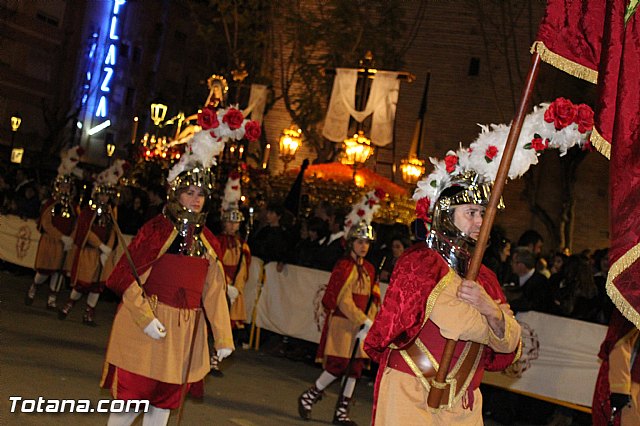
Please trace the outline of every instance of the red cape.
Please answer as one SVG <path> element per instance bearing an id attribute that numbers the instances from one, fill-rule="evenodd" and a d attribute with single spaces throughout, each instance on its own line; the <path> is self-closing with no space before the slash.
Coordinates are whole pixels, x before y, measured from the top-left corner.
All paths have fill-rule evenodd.
<path id="1" fill-rule="evenodd" d="M 404 253 L 397 261 L 381 308 L 364 342 L 364 348 L 368 355 L 381 366 L 374 391 L 374 416 L 380 380 L 380 373 L 384 371 L 390 351 L 390 345 L 393 344 L 402 349 L 410 344 L 419 334 L 426 320 L 427 301 L 432 291 L 449 271 L 449 267 L 439 254 L 422 243 L 418 243 Z M 480 283 L 493 299 L 507 302 L 503 293 L 494 273 L 482 265 L 476 281 Z M 497 353 L 485 346 L 485 358 L 484 369 L 491 371 L 503 370 L 513 362 L 516 352 L 508 354 Z M 459 342 L 460 346 L 465 342 Z"/>
<path id="2" fill-rule="evenodd" d="M 598 356 L 602 361 L 597 378 L 592 405 L 592 420 L 594 426 L 607 426 L 611 415 L 610 397 L 609 370 L 609 356 L 617 342 L 629 333 L 635 326 L 629 321 L 616 309 L 612 313 L 606 337 L 601 346 Z M 616 416 L 615 425 L 620 426 L 620 416 Z"/>
<path id="3" fill-rule="evenodd" d="M 170 240 L 174 226 L 172 222 L 161 214 L 146 222 L 142 227 L 128 246 L 129 251 L 134 264 L 139 275 L 143 274 L 152 266 L 154 261 L 160 257 L 170 246 L 175 236 Z M 117 294 L 121 295 L 135 280 L 126 256 L 124 254 L 118 262 L 107 280 L 106 285 Z M 211 246 L 219 258 L 221 254 L 219 242 L 206 226 L 202 232 L 202 239 Z"/>
<path id="4" fill-rule="evenodd" d="M 322 304 L 326 310 L 326 316 L 317 352 L 316 359 L 322 359 L 324 356 L 324 349 L 328 332 L 328 326 L 329 320 L 333 312 L 338 306 L 338 297 L 356 263 L 351 256 L 340 258 L 332 270 L 329 282 L 322 300 Z M 378 304 L 380 292 L 376 289 L 377 285 L 375 278 L 375 269 L 370 262 L 363 260 L 363 266 L 371 278 L 372 287 L 371 290 L 374 298 L 372 302 Z"/>

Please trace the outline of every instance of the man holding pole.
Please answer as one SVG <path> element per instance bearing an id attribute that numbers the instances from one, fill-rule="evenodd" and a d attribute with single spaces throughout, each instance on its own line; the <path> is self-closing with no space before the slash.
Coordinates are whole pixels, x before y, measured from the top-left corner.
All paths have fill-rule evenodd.
<path id="1" fill-rule="evenodd" d="M 381 310 L 365 341 L 365 351 L 380 364 L 374 396 L 374 423 L 381 425 L 430 424 L 482 424 L 482 397 L 478 388 L 485 369 L 492 371 L 504 369 L 516 359 L 520 340 L 520 327 L 513 317 L 495 275 L 485 267 L 481 267 L 476 280 L 465 279 L 472 253 L 479 235 L 491 186 L 478 182 L 478 176 L 467 172 L 445 181 L 438 189 L 433 215 L 432 228 L 425 244 L 420 243 L 409 250 L 398 260 Z M 443 358 L 447 339 L 456 340 L 449 373 L 443 386 L 433 380 Z M 444 391 L 437 408 L 427 406 L 427 398 L 435 383 Z M 434 207 L 426 197 L 421 203 L 428 205 L 423 211 Z"/>

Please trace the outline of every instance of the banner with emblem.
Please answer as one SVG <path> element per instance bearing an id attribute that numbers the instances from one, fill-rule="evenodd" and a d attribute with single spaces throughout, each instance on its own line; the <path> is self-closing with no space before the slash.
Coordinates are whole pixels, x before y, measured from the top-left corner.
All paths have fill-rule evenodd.
<path id="1" fill-rule="evenodd" d="M 264 269 L 264 282 L 257 308 L 257 319 L 256 324 L 260 327 L 281 334 L 313 342 L 319 342 L 324 320 L 324 310 L 321 301 L 330 276 L 329 272 L 291 265 L 286 265 L 281 273 L 277 272 L 275 261 L 266 265 Z"/>
<path id="2" fill-rule="evenodd" d="M 10 263 L 30 268 L 34 267 L 38 244 L 40 236 L 35 220 L 29 219 L 22 219 L 17 216 L 11 215 L 0 215 L 0 259 Z"/>
<path id="3" fill-rule="evenodd" d="M 521 358 L 504 372 L 485 372 L 483 383 L 497 386 L 509 390 L 547 399 L 588 407 L 592 404 L 593 393 L 600 364 L 597 354 L 607 331 L 606 326 L 531 311 L 517 314 L 516 318 L 522 327 L 522 337 L 523 345 Z"/>

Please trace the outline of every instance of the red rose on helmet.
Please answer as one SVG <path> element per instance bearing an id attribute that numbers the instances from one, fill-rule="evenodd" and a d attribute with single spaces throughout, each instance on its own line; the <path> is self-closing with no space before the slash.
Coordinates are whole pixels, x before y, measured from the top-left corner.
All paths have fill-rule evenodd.
<path id="1" fill-rule="evenodd" d="M 578 126 L 578 130 L 580 133 L 584 133 L 593 129 L 594 121 L 594 112 L 587 104 L 581 104 L 577 106 L 575 121 Z"/>
<path id="2" fill-rule="evenodd" d="M 419 200 L 416 204 L 416 216 L 426 222 L 430 222 L 429 216 L 430 200 L 428 197 L 424 197 Z"/>
<path id="3" fill-rule="evenodd" d="M 229 108 L 223 117 L 222 121 L 228 125 L 231 130 L 234 130 L 240 128 L 243 122 L 244 118 L 242 112 L 237 109 L 233 108 Z"/>
<path id="4" fill-rule="evenodd" d="M 363 217 L 365 215 L 365 211 L 363 209 L 359 209 L 357 212 L 357 215 L 361 217 Z"/>
<path id="5" fill-rule="evenodd" d="M 487 162 L 491 162 L 496 156 L 498 153 L 498 149 L 495 145 L 491 145 L 486 149 L 485 154 L 485 159 Z"/>
<path id="6" fill-rule="evenodd" d="M 385 198 L 386 196 L 386 192 L 381 188 L 376 188 L 374 193 L 377 198 L 381 200 Z"/>
<path id="7" fill-rule="evenodd" d="M 245 136 L 250 142 L 254 142 L 258 140 L 260 138 L 261 132 L 261 127 L 259 123 L 253 120 L 248 122 L 245 125 Z"/>
<path id="8" fill-rule="evenodd" d="M 203 130 L 214 129 L 219 126 L 219 122 L 217 117 L 215 108 L 207 106 L 202 111 L 198 113 L 197 121 L 198 125 L 202 127 Z"/>
<path id="9" fill-rule="evenodd" d="M 544 138 L 544 141 L 540 135 L 536 133 L 530 143 L 525 145 L 524 148 L 527 149 L 533 149 L 537 152 L 545 150 L 548 146 L 549 140 Z"/>
<path id="10" fill-rule="evenodd" d="M 457 164 L 458 164 L 458 159 L 457 155 L 453 154 L 451 155 L 446 155 L 444 160 L 446 166 L 446 170 L 449 174 L 456 170 L 455 169 Z"/>
<path id="11" fill-rule="evenodd" d="M 553 123 L 557 130 L 561 130 L 574 122 L 576 117 L 577 109 L 575 105 L 570 101 L 564 98 L 559 98 L 553 102 L 545 112 L 544 119 L 546 122 Z"/>

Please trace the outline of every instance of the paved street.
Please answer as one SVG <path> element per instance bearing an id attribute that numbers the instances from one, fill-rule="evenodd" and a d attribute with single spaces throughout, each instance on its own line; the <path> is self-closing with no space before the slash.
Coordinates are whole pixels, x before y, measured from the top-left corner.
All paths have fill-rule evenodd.
<path id="1" fill-rule="evenodd" d="M 20 396 L 26 399 L 88 399 L 94 402 L 110 397 L 109 392 L 99 388 L 105 350 L 116 304 L 111 302 L 99 303 L 97 310 L 98 328 L 84 326 L 81 320 L 85 302 L 79 302 L 65 321 L 58 320 L 56 314 L 45 309 L 46 289 L 41 289 L 33 306 L 28 307 L 23 304 L 24 292 L 32 277 L 27 275 L 15 276 L 0 270 L 0 291 L 1 315 L 0 330 L 1 345 L 0 356 L 0 425 L 95 425 L 106 424 L 107 414 L 42 414 L 10 413 L 9 396 Z M 260 352 L 239 349 L 223 366 L 225 374 L 223 378 L 206 377 L 204 402 L 187 401 L 183 419 L 183 425 L 310 425 L 330 424 L 338 390 L 336 383 L 331 387 L 327 395 L 315 408 L 313 417 L 317 421 L 303 422 L 297 416 L 296 397 L 313 382 L 321 370 L 317 367 Z M 364 426 L 369 423 L 373 388 L 365 378 L 356 389 L 356 403 L 352 410 L 352 418 Z M 176 417 L 174 412 L 169 424 L 175 424 Z M 64 303 L 67 293 L 59 297 Z"/>

